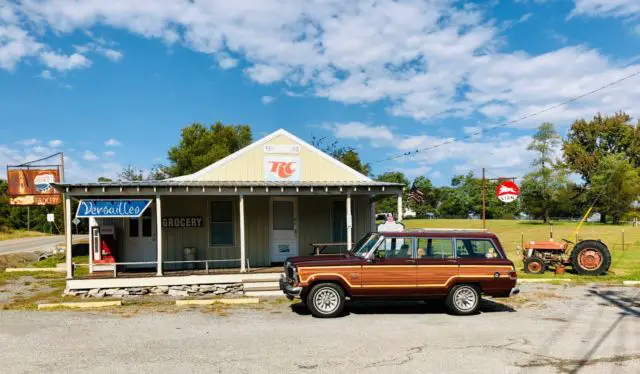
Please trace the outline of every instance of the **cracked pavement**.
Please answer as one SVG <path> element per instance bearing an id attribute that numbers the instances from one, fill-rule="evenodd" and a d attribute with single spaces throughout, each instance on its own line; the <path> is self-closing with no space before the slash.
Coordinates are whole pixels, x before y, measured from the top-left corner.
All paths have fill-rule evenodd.
<path id="1" fill-rule="evenodd" d="M 351 305 L 349 315 L 333 320 L 313 319 L 300 305 L 274 304 L 262 309 L 234 307 L 222 315 L 187 309 L 179 313 L 144 312 L 127 318 L 108 312 L 0 312 L 0 344 L 3 348 L 3 371 L 15 373 L 40 372 L 74 372 L 173 373 L 196 372 L 243 373 L 437 373 L 636 373 L 640 364 L 640 288 L 592 286 L 523 285 L 521 295 L 511 299 L 486 300 L 479 315 L 464 317 L 450 316 L 440 303 L 360 303 Z"/>

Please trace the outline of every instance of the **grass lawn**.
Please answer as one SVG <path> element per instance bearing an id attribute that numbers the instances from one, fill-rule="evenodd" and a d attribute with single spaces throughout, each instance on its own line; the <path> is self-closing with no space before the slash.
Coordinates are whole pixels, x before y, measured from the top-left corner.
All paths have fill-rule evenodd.
<path id="1" fill-rule="evenodd" d="M 11 231 L 0 231 L 0 241 L 12 239 L 16 239 L 32 237 L 49 236 L 49 234 L 44 233 L 35 231 L 17 230 Z"/>
<path id="2" fill-rule="evenodd" d="M 544 277 L 553 278 L 571 278 L 579 282 L 634 280 L 640 280 L 640 227 L 635 227 L 628 225 L 608 225 L 596 223 L 585 223 L 578 234 L 581 239 L 600 239 L 608 246 L 612 253 L 612 264 L 607 275 L 595 277 L 580 276 L 568 273 L 562 276 L 557 276 L 550 271 L 544 274 Z M 540 277 L 540 275 L 534 276 L 524 273 L 521 255 L 516 252 L 516 247 L 524 238 L 525 242 L 531 240 L 549 240 L 550 226 L 537 222 L 506 220 L 487 220 L 487 228 L 498 236 L 510 259 L 514 261 L 521 277 Z M 410 219 L 402 221 L 407 228 L 457 228 L 478 229 L 482 228 L 482 220 L 475 220 L 455 219 L 451 220 L 439 219 L 434 220 Z M 553 224 L 553 238 L 558 241 L 564 238 L 573 240 L 572 235 L 577 226 L 577 222 L 558 222 Z M 622 234 L 624 230 L 624 251 L 622 245 Z"/>

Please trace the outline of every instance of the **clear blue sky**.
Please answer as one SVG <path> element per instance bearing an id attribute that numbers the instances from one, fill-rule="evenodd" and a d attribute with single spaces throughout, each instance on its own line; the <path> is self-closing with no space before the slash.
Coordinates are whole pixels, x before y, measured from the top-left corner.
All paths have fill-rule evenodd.
<path id="1" fill-rule="evenodd" d="M 283 0 L 277 1 L 97 0 L 82 2 L 82 6 L 71 0 L 0 1 L 0 176 L 4 175 L 4 165 L 23 162 L 61 149 L 67 157 L 69 180 L 92 181 L 101 175 L 113 177 L 127 163 L 146 170 L 156 163 L 167 163 L 166 151 L 179 140 L 180 129 L 194 121 L 250 124 L 256 138 L 282 127 L 307 140 L 322 135 L 357 148 L 366 162 L 372 163 L 374 174 L 400 169 L 412 177 L 423 174 L 438 184 L 448 184 L 452 175 L 487 167 L 496 175 L 524 175 L 533 156 L 525 150 L 536 125 L 543 121 L 552 121 L 563 135 L 573 119 L 624 110 L 636 116 L 640 99 L 640 77 L 544 115 L 409 158 L 377 162 L 393 155 L 446 141 L 542 109 L 640 70 L 640 2 L 636 0 L 593 0 L 397 1 Z"/>

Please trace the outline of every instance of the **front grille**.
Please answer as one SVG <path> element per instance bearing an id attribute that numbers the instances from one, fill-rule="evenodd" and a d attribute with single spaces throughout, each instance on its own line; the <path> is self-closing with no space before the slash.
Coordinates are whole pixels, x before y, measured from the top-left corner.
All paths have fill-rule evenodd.
<path id="1" fill-rule="evenodd" d="M 294 271 L 293 267 L 289 266 L 288 266 L 286 270 L 287 277 L 290 279 L 294 279 Z"/>

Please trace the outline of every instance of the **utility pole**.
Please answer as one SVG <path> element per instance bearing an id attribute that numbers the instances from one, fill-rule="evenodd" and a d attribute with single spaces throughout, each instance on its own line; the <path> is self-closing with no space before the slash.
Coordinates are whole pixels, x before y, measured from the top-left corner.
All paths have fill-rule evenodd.
<path id="1" fill-rule="evenodd" d="M 30 206 L 27 206 L 27 231 L 30 231 Z"/>
<path id="2" fill-rule="evenodd" d="M 482 171 L 482 228 L 486 230 L 486 184 L 485 169 L 483 166 Z"/>

